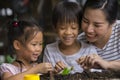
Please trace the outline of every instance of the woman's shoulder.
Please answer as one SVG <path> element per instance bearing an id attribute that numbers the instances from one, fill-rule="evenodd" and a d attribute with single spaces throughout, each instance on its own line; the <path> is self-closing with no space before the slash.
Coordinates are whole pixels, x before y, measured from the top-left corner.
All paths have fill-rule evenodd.
<path id="1" fill-rule="evenodd" d="M 113 26 L 113 34 L 116 34 L 117 36 L 120 36 L 120 33 L 119 32 L 120 32 L 120 20 L 117 20 Z M 117 34 L 118 34 L 118 35 Z"/>
<path id="2" fill-rule="evenodd" d="M 77 39 L 81 39 L 85 38 L 85 33 L 83 32 L 79 34 L 77 38 Z"/>
<path id="3" fill-rule="evenodd" d="M 120 20 L 117 20 L 116 23 L 120 24 Z"/>
<path id="4" fill-rule="evenodd" d="M 88 42 L 87 40 L 84 32 L 83 32 L 79 34 L 77 38 L 77 40 L 85 42 L 85 43 Z"/>
<path id="5" fill-rule="evenodd" d="M 116 21 L 114 26 L 120 29 L 120 20 L 118 20 Z"/>

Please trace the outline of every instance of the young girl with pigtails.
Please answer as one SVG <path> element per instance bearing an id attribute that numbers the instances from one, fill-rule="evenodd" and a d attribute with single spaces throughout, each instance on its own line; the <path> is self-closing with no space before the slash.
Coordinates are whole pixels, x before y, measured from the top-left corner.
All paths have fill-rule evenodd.
<path id="1" fill-rule="evenodd" d="M 15 53 L 16 57 L 15 61 L 14 62 L 10 64 L 11 63 L 3 63 L 0 67 L 0 72 L 2 80 L 23 80 L 23 78 L 26 74 L 30 74 L 47 73 L 48 71 L 52 71 L 52 65 L 49 63 L 36 63 L 37 60 L 42 51 L 43 37 L 43 35 L 41 27 L 37 24 L 31 21 L 23 20 L 14 20 L 8 27 L 8 34 L 7 32 L 8 40 L 8 44 L 9 48 L 8 48 L 10 53 Z"/>

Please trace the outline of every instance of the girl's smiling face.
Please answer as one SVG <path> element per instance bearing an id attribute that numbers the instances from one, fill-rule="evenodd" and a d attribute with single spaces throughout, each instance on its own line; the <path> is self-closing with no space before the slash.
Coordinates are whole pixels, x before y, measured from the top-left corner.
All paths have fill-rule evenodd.
<path id="1" fill-rule="evenodd" d="M 24 58 L 29 61 L 36 61 L 41 53 L 42 52 L 43 44 L 43 36 L 42 32 L 39 32 L 33 37 L 34 38 L 26 43 L 26 47 L 23 46 L 23 48 L 21 48 L 21 52 L 23 57 Z M 23 53 L 22 54 L 22 52 L 23 52 Z"/>
<path id="2" fill-rule="evenodd" d="M 74 22 L 69 22 L 71 23 L 66 23 L 57 25 L 57 32 L 60 39 L 63 45 L 68 46 L 70 46 L 74 44 L 78 35 L 79 31 L 79 27 L 78 23 Z"/>
<path id="3" fill-rule="evenodd" d="M 85 33 L 88 41 L 96 44 L 102 42 L 103 41 L 107 41 L 109 37 L 111 34 L 112 27 L 111 26 L 113 25 L 110 25 L 106 18 L 105 13 L 100 9 L 95 9 L 87 8 L 84 13 L 82 20 L 82 29 Z"/>

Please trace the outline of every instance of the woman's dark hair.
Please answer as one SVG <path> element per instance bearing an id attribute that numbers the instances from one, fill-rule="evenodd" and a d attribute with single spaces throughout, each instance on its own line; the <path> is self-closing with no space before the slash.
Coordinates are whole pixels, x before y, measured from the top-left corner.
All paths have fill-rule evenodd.
<path id="1" fill-rule="evenodd" d="M 56 27 L 58 23 L 61 24 L 73 22 L 78 22 L 80 24 L 81 23 L 82 13 L 82 7 L 79 6 L 81 5 L 76 4 L 78 3 L 72 2 L 62 1 L 60 2 L 55 6 L 53 10 L 52 21 L 54 27 L 56 28 Z"/>
<path id="2" fill-rule="evenodd" d="M 34 39 L 32 38 L 38 33 L 36 32 L 40 32 L 38 31 L 42 32 L 42 29 L 37 22 L 33 21 L 28 20 L 30 21 L 24 20 L 20 20 L 18 21 L 10 21 L 9 25 L 8 26 L 8 30 L 7 34 L 8 38 L 8 50 L 10 54 L 16 53 L 15 52 L 15 50 L 13 46 L 13 42 L 16 40 L 20 41 L 23 45 L 25 45 L 27 41 Z"/>
<path id="3" fill-rule="evenodd" d="M 117 18 L 118 6 L 118 1 L 116 0 L 87 0 L 84 6 L 83 11 L 83 16 L 84 14 L 84 13 L 87 8 L 96 9 L 100 9 L 105 13 L 106 19 L 111 25 Z"/>

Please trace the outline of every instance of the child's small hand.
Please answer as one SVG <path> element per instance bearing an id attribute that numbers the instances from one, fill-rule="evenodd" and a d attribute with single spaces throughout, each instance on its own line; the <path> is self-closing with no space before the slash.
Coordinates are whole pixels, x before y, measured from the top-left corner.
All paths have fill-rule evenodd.
<path id="1" fill-rule="evenodd" d="M 56 63 L 55 68 L 55 73 L 58 73 L 66 67 L 66 65 L 62 62 L 60 61 Z"/>
<path id="2" fill-rule="evenodd" d="M 52 67 L 51 63 L 40 63 L 39 65 L 39 69 L 41 73 L 48 73 L 49 71 L 53 71 L 53 67 Z"/>

